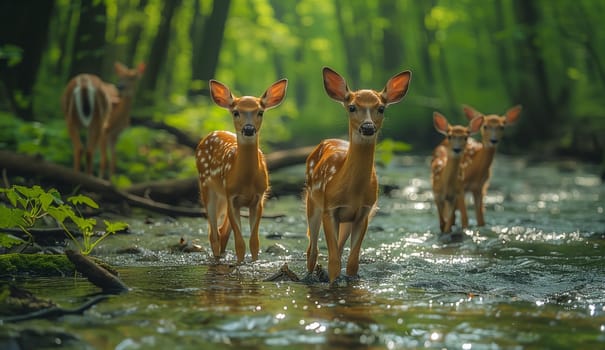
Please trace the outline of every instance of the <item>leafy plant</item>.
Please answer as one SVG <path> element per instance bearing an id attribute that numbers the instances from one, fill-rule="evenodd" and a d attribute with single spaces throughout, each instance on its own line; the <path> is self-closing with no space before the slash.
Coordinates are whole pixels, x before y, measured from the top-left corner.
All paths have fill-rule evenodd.
<path id="1" fill-rule="evenodd" d="M 94 237 L 94 229 L 97 224 L 97 220 L 93 218 L 84 218 L 77 207 L 84 206 L 96 209 L 100 207 L 95 201 L 84 195 L 69 196 L 66 203 L 62 200 L 59 192 L 55 188 L 46 191 L 39 186 L 28 187 L 22 186 L 13 186 L 7 189 L 0 189 L 0 193 L 4 193 L 12 207 L 0 206 L 0 228 L 6 228 L 17 227 L 29 236 L 29 243 L 33 242 L 33 237 L 29 231 L 39 219 L 49 216 L 55 220 L 77 247 L 82 254 L 88 254 L 104 239 L 110 235 L 126 228 L 128 224 L 121 222 L 110 222 L 104 219 L 105 231 L 100 237 Z M 74 223 L 82 234 L 82 241 L 78 240 L 66 225 L 68 221 Z"/>

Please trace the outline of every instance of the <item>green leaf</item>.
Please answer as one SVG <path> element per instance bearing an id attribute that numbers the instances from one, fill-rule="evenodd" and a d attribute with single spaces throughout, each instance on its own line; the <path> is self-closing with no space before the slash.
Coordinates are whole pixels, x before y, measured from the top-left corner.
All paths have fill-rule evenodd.
<path id="1" fill-rule="evenodd" d="M 66 205 L 62 205 L 54 207 L 49 207 L 47 210 L 48 214 L 60 223 L 64 222 L 66 218 L 72 218 L 76 216 L 72 208 Z"/>
<path id="2" fill-rule="evenodd" d="M 52 194 L 46 193 L 42 193 L 39 198 L 41 206 L 44 211 L 47 211 L 52 203 L 53 203 L 55 199 Z"/>
<path id="3" fill-rule="evenodd" d="M 58 190 L 57 190 L 53 188 L 48 191 L 48 192 L 53 198 L 55 203 L 58 204 L 62 204 L 64 203 Z"/>
<path id="4" fill-rule="evenodd" d="M 19 208 L 9 208 L 4 206 L 0 206 L 0 228 L 13 228 L 23 226 L 25 222 L 23 218 L 25 214 L 25 211 Z"/>
<path id="5" fill-rule="evenodd" d="M 92 208 L 97 209 L 99 208 L 99 206 L 94 200 L 89 197 L 82 195 L 78 195 L 76 196 L 72 196 L 68 198 L 68 201 L 73 204 L 76 205 L 80 204 L 84 204 Z"/>
<path id="6" fill-rule="evenodd" d="M 115 233 L 124 230 L 128 228 L 128 224 L 123 222 L 110 222 L 106 220 L 104 220 L 105 228 L 106 226 L 106 231 L 110 233 Z"/>
<path id="7" fill-rule="evenodd" d="M 17 203 L 20 197 L 14 190 L 15 189 L 12 189 L 6 193 L 6 195 L 9 201 L 13 207 L 17 207 Z"/>
<path id="8" fill-rule="evenodd" d="M 82 233 L 86 235 L 86 234 L 90 235 L 92 232 L 96 223 L 96 219 L 92 218 L 83 218 L 76 215 L 70 217 L 71 219 L 78 227 L 82 232 Z"/>

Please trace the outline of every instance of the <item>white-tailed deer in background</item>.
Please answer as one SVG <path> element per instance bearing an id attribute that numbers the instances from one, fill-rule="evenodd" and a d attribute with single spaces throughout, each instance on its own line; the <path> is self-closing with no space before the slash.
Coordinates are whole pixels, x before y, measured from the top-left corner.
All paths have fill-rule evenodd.
<path id="1" fill-rule="evenodd" d="M 431 165 L 431 177 L 434 200 L 438 210 L 440 229 L 442 233 L 449 233 L 455 220 L 455 210 L 457 207 L 464 206 L 464 196 L 462 180 L 462 174 L 460 170 L 460 166 L 467 141 L 470 135 L 478 132 L 483 122 L 483 116 L 477 117 L 471 120 L 468 127 L 457 125 L 451 126 L 445 117 L 438 112 L 434 112 L 433 119 L 435 129 L 447 137 L 434 149 Z"/>
<path id="2" fill-rule="evenodd" d="M 371 215 L 375 209 L 378 193 L 378 184 L 374 164 L 374 154 L 377 134 L 383 123 L 385 107 L 401 101 L 407 92 L 412 72 L 405 71 L 393 76 L 381 91 L 369 90 L 351 91 L 342 77 L 330 68 L 324 66 L 323 73 L 324 87 L 329 97 L 342 104 L 347 112 L 349 120 L 349 142 L 337 139 L 328 139 L 321 142 L 306 159 L 306 183 L 305 187 L 309 245 L 307 251 L 307 269 L 310 274 L 315 268 L 318 255 L 317 241 L 322 223 L 328 250 L 328 273 L 331 284 L 339 276 L 341 267 L 341 256 L 347 239 L 351 236 L 351 248 L 346 271 L 349 276 L 357 276 L 361 244 L 366 232 Z"/>
<path id="3" fill-rule="evenodd" d="M 105 83 L 101 79 L 95 75 L 89 74 L 79 74 L 70 80 L 64 91 L 61 101 L 62 110 L 66 120 L 68 128 L 68 132 L 74 148 L 73 161 L 74 171 L 81 171 L 80 164 L 83 150 L 83 146 L 80 137 L 80 130 L 84 127 L 87 131 L 85 160 L 86 162 L 85 172 L 92 175 L 92 169 L 93 157 L 101 136 L 103 126 L 111 110 L 111 99 L 105 87 Z"/>
<path id="4" fill-rule="evenodd" d="M 108 147 L 111 154 L 111 160 L 108 174 L 110 179 L 115 174 L 117 157 L 115 147 L 120 133 L 130 125 L 130 115 L 136 90 L 138 83 L 144 72 L 145 68 L 145 63 L 140 63 L 136 68 L 130 69 L 117 61 L 114 65 L 115 72 L 119 80 L 117 86 L 117 91 L 114 86 L 109 84 L 109 88 L 112 93 L 112 110 L 103 126 L 100 143 L 101 151 L 100 176 L 103 177 L 106 169 Z"/>
<path id="5" fill-rule="evenodd" d="M 268 173 L 263 154 L 259 147 L 259 132 L 265 111 L 279 105 L 285 97 L 288 80 L 282 79 L 271 85 L 261 97 L 246 96 L 240 97 L 234 96 L 228 87 L 215 80 L 210 80 L 210 90 L 213 101 L 219 106 L 229 110 L 232 115 L 236 134 L 226 131 L 214 131 L 201 140 L 196 149 L 196 164 L 199 174 L 200 199 L 206 210 L 209 227 L 209 239 L 215 259 L 224 253 L 232 228 L 234 232 L 235 248 L 238 264 L 244 260 L 245 252 L 245 243 L 242 236 L 240 208 L 249 207 L 250 249 L 253 261 L 258 258 L 259 248 L 258 230 L 268 184 Z M 219 229 L 219 220 L 223 220 Z"/>
<path id="6" fill-rule="evenodd" d="M 497 147 L 503 136 L 503 131 L 506 126 L 516 122 L 520 114 L 522 107 L 518 105 L 509 109 L 503 116 L 495 115 L 485 115 L 468 106 L 464 106 L 464 112 L 466 117 L 470 120 L 479 116 L 484 116 L 484 122 L 481 131 L 481 143 L 471 139 L 467 142 L 466 148 L 462 162 L 464 192 L 471 192 L 473 197 L 477 221 L 477 225 L 481 226 L 485 225 L 483 199 L 487 192 L 491 175 L 491 167 Z M 463 227 L 468 226 L 468 218 L 465 205 L 459 208 L 461 215 L 461 219 Z"/>
<path id="7" fill-rule="evenodd" d="M 61 101 L 62 108 L 68 127 L 68 132 L 74 148 L 74 170 L 79 171 L 83 148 L 79 133 L 82 128 L 86 129 L 86 172 L 92 175 L 92 168 L 93 158 L 97 145 L 101 144 L 101 159 L 99 176 L 103 177 L 105 172 L 107 155 L 106 154 L 108 144 L 112 154 L 110 172 L 110 178 L 115 170 L 115 145 L 120 132 L 130 124 L 130 113 L 137 81 L 143 73 L 145 67 L 142 63 L 135 69 L 129 69 L 117 61 L 114 66 L 117 75 L 120 81 L 117 88 L 113 85 L 105 82 L 95 75 L 89 74 L 80 74 L 71 79 L 64 90 Z"/>

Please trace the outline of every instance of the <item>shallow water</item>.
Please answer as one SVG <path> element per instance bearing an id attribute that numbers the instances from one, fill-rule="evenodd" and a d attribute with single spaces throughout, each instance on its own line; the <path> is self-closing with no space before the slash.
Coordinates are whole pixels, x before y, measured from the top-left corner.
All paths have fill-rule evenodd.
<path id="1" fill-rule="evenodd" d="M 261 226 L 261 260 L 234 267 L 233 239 L 223 264 L 212 264 L 206 253 L 172 253 L 168 247 L 183 237 L 207 247 L 206 222 L 202 218 L 171 220 L 159 217 L 147 221 L 131 219 L 131 234 L 111 237 L 94 252 L 118 267 L 122 279 L 133 290 L 96 305 L 83 316 L 69 316 L 53 321 L 39 320 L 4 326 L 16 331 L 31 329 L 70 334 L 77 338 L 63 343 L 75 347 L 130 349 L 157 348 L 289 348 L 381 348 L 482 349 L 605 348 L 605 189 L 592 166 L 569 163 L 528 164 L 524 160 L 498 156 L 487 201 L 486 226 L 463 231 L 453 241 L 440 236 L 428 178 L 427 159 L 418 157 L 405 157 L 389 168 L 379 170 L 381 183 L 400 187 L 379 199 L 379 213 L 371 223 L 363 245 L 359 280 L 342 286 L 262 281 L 277 271 L 285 261 L 300 277 L 305 274 L 306 225 L 303 205 L 295 196 L 269 200 L 266 214 L 286 214 L 278 219 L 263 219 Z M 67 277 L 20 280 L 18 284 L 67 308 L 80 304 L 98 290 L 84 280 Z M 326 264 L 326 246 L 320 241 L 320 263 Z M 120 249 L 137 246 L 138 253 L 119 254 Z M 292 168 L 289 173 L 301 172 L 302 168 Z"/>

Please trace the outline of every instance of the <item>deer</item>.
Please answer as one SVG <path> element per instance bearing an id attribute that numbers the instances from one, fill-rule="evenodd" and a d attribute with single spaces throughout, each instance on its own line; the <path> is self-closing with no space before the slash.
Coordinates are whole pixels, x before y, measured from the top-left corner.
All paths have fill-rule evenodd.
<path id="1" fill-rule="evenodd" d="M 505 127 L 516 122 L 521 113 L 522 105 L 517 105 L 508 109 L 505 114 L 501 116 L 493 114 L 487 115 L 481 113 L 469 106 L 463 106 L 464 113 L 467 119 L 471 120 L 479 116 L 484 116 L 484 121 L 481 131 L 481 143 L 471 138 L 467 142 L 462 163 L 464 193 L 470 192 L 472 195 L 475 209 L 477 224 L 479 226 L 485 226 L 483 200 L 487 192 L 492 172 L 491 168 L 497 147 L 503 136 L 503 132 Z M 458 208 L 461 214 L 461 220 L 464 227 L 468 226 L 468 218 L 465 205 L 462 205 Z"/>
<path id="2" fill-rule="evenodd" d="M 103 126 L 100 143 L 101 152 L 100 173 L 103 178 L 107 162 L 107 152 L 109 148 L 111 155 L 110 164 L 108 176 L 111 180 L 116 171 L 116 164 L 117 160 L 116 153 L 116 146 L 119 136 L 124 130 L 130 126 L 130 116 L 138 84 L 145 70 L 145 64 L 141 63 L 135 68 L 131 69 L 117 61 L 114 65 L 115 72 L 119 79 L 117 88 L 109 83 L 107 87 L 111 92 L 112 102 L 112 109 L 106 121 Z"/>
<path id="3" fill-rule="evenodd" d="M 465 150 L 465 147 L 470 136 L 478 132 L 484 121 L 484 116 L 479 116 L 474 118 L 470 121 L 468 126 L 456 125 L 450 125 L 445 117 L 438 112 L 434 112 L 433 117 L 433 123 L 436 130 L 445 136 L 445 139 L 437 146 L 433 152 L 431 164 L 431 180 L 434 200 L 438 210 L 439 222 L 439 226 L 442 233 L 450 233 L 455 220 L 455 209 L 464 205 L 464 197 L 462 180 L 461 164 Z"/>
<path id="4" fill-rule="evenodd" d="M 260 97 L 249 96 L 235 97 L 227 86 L 214 79 L 209 81 L 211 98 L 219 106 L 231 112 L 236 133 L 225 131 L 213 131 L 203 138 L 196 148 L 196 165 L 199 175 L 200 200 L 205 209 L 208 222 L 208 236 L 214 258 L 218 260 L 225 252 L 231 231 L 234 231 L 235 250 L 238 264 L 243 262 L 246 249 L 242 234 L 240 209 L 246 206 L 249 210 L 250 239 L 249 243 L 252 260 L 257 260 L 259 252 L 259 226 L 267 190 L 269 186 L 268 172 L 263 153 L 259 147 L 259 133 L 265 111 L 278 106 L 285 97 L 288 79 L 282 79 L 272 84 Z M 222 220 L 221 227 L 217 225 Z"/>
<path id="5" fill-rule="evenodd" d="M 83 147 L 80 135 L 80 129 L 86 129 L 85 172 L 91 176 L 92 170 L 93 157 L 99 143 L 101 150 L 101 158 L 99 176 L 104 177 L 106 165 L 106 155 L 108 143 L 112 153 L 110 173 L 110 178 L 115 171 L 115 146 L 118 136 L 130 124 L 130 111 L 137 81 L 143 73 L 145 66 L 142 62 L 136 69 L 129 69 L 118 61 L 113 66 L 120 80 L 119 86 L 104 82 L 98 75 L 83 73 L 75 76 L 68 83 L 61 97 L 61 106 L 67 123 L 68 133 L 74 147 L 73 162 L 74 171 L 80 171 Z"/>
<path id="6" fill-rule="evenodd" d="M 365 89 L 354 91 L 350 90 L 344 78 L 329 67 L 323 67 L 323 80 L 325 91 L 329 97 L 343 106 L 348 115 L 349 134 L 348 141 L 337 139 L 325 139 L 308 156 L 306 162 L 305 189 L 304 193 L 306 206 L 308 246 L 307 251 L 307 268 L 309 276 L 315 269 L 318 256 L 318 237 L 322 224 L 328 251 L 328 277 L 331 285 L 340 276 L 341 260 L 345 242 L 351 237 L 350 252 L 346 267 L 346 275 L 357 276 L 359 265 L 359 256 L 362 243 L 368 227 L 369 221 L 375 211 L 378 194 L 378 183 L 374 162 L 374 156 L 378 133 L 383 123 L 385 108 L 402 100 L 407 92 L 411 77 L 411 71 L 404 71 L 391 77 L 381 91 Z"/>

